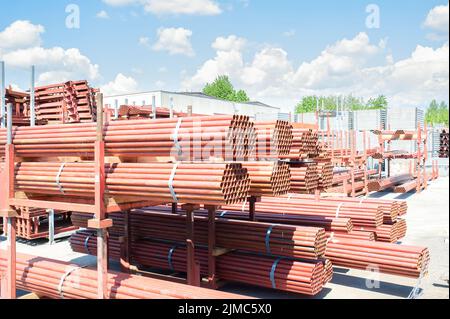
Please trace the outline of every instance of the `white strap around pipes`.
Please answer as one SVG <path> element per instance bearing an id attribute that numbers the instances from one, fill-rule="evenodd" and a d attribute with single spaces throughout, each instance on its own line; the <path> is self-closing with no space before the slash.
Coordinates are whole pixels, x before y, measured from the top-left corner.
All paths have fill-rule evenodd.
<path id="1" fill-rule="evenodd" d="M 66 164 L 67 163 L 62 163 L 59 170 L 57 175 L 56 178 L 56 183 L 58 187 L 60 192 L 63 194 L 64 194 L 64 190 L 60 182 L 61 175 L 63 171 Z"/>
<path id="2" fill-rule="evenodd" d="M 339 204 L 336 211 L 336 215 L 335 218 L 339 218 L 340 211 L 341 207 L 345 204 L 343 202 Z"/>
<path id="3" fill-rule="evenodd" d="M 63 288 L 64 283 L 68 276 L 69 276 L 74 272 L 77 270 L 83 269 L 88 267 L 91 265 L 86 265 L 84 266 L 77 266 L 70 269 L 62 276 L 58 286 L 58 292 L 61 298 L 61 299 L 65 299 L 64 295 Z"/>
<path id="4" fill-rule="evenodd" d="M 176 172 L 178 167 L 178 163 L 176 163 L 173 168 L 172 171 L 169 181 L 169 184 L 168 182 L 170 192 L 173 199 L 173 203 L 178 203 L 178 199 L 175 191 L 173 185 L 174 179 L 176 175 Z"/>
<path id="5" fill-rule="evenodd" d="M 179 131 L 181 127 L 182 121 L 184 119 L 180 118 L 179 118 L 174 132 L 172 136 L 173 141 L 175 145 L 176 151 L 177 149 L 178 156 L 181 156 L 183 152 L 182 149 L 181 145 L 180 145 L 178 137 Z"/>

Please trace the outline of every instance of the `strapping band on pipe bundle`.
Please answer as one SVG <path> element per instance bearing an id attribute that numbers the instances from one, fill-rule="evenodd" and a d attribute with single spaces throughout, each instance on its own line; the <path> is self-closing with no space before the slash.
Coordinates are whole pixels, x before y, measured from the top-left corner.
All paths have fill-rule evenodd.
<path id="1" fill-rule="evenodd" d="M 285 259 L 280 257 L 281 258 L 276 259 L 272 266 L 270 274 L 270 279 L 272 284 L 272 288 L 275 289 L 277 289 L 275 278 L 275 273 L 278 266 L 279 262 Z"/>
<path id="2" fill-rule="evenodd" d="M 68 270 L 61 278 L 60 282 L 58 286 L 58 292 L 61 298 L 61 299 L 65 299 L 63 289 L 64 283 L 67 278 L 74 272 L 78 270 L 83 269 L 89 267 L 89 265 L 84 265 L 86 266 L 80 266 L 74 267 Z"/>
<path id="3" fill-rule="evenodd" d="M 64 194 L 64 190 L 62 186 L 60 181 L 61 175 L 63 171 L 66 164 L 65 162 L 63 163 L 62 163 L 60 168 L 56 177 L 56 183 L 61 193 Z"/>
<path id="4" fill-rule="evenodd" d="M 178 155 L 179 156 L 181 157 L 183 153 L 182 148 L 182 147 L 179 142 L 178 135 L 182 122 L 182 118 L 179 118 L 173 135 L 173 139 Z"/>
<path id="5" fill-rule="evenodd" d="M 173 203 L 178 203 L 178 199 L 175 191 L 173 185 L 174 180 L 178 166 L 178 163 L 176 163 L 173 168 L 172 171 L 169 181 L 169 189 L 173 199 Z"/>

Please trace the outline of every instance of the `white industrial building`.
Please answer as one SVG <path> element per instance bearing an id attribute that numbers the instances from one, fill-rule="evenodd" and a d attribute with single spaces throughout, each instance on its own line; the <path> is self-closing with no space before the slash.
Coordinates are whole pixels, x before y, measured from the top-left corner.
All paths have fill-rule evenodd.
<path id="1" fill-rule="evenodd" d="M 255 117 L 257 113 L 266 114 L 279 114 L 280 108 L 271 106 L 260 102 L 250 102 L 244 103 L 232 102 L 208 96 L 202 93 L 194 92 L 179 92 L 157 91 L 149 91 L 151 92 L 134 93 L 121 95 L 109 96 L 105 96 L 105 104 L 112 108 L 120 107 L 120 105 L 153 106 L 153 102 L 158 107 L 172 108 L 176 112 L 183 112 L 188 113 L 190 107 L 192 107 L 192 114 L 218 115 L 224 115 L 237 114 Z"/>

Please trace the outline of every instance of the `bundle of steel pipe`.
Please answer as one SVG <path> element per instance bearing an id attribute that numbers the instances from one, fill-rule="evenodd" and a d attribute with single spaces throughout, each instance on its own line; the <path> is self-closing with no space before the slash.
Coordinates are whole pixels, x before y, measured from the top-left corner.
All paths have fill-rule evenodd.
<path id="1" fill-rule="evenodd" d="M 208 160 L 212 157 L 230 160 L 245 159 L 253 153 L 255 147 L 256 135 L 254 128 L 248 117 L 242 116 L 211 116 L 209 117 L 189 117 L 177 119 L 140 120 L 130 121 L 115 121 L 105 124 L 104 131 L 105 148 L 106 156 L 135 157 L 141 156 L 156 157 L 174 157 L 180 160 Z M 83 123 L 79 124 L 32 127 L 21 127 L 13 129 L 13 143 L 16 148 L 16 156 L 28 158 L 35 157 L 78 156 L 92 158 L 94 153 L 94 143 L 96 139 L 96 123 Z M 6 129 L 0 129 L 0 155 L 4 153 L 4 145 L 6 141 Z"/>
<path id="2" fill-rule="evenodd" d="M 291 192 L 295 193 L 304 194 L 312 194 L 318 189 L 319 185 L 319 176 L 317 167 L 317 163 L 304 163 L 306 164 L 293 165 L 292 163 L 290 168 L 291 172 Z"/>
<path id="3" fill-rule="evenodd" d="M 366 231 L 355 231 L 355 230 L 348 233 L 340 232 L 327 232 L 327 238 L 344 239 L 364 240 L 367 241 L 375 241 L 376 239 L 376 235 L 374 232 Z"/>
<path id="4" fill-rule="evenodd" d="M 378 205 L 383 213 L 383 223 L 387 224 L 395 222 L 399 216 L 404 216 L 407 212 L 408 207 L 406 201 L 384 199 L 362 198 L 333 197 L 321 197 L 320 201 L 328 202 L 341 203 L 343 202 L 348 203 L 358 204 L 362 206 L 366 204 Z M 309 200 L 316 200 L 315 196 L 311 195 L 304 195 L 300 194 L 295 196 L 295 198 Z"/>
<path id="5" fill-rule="evenodd" d="M 396 176 L 395 176 L 383 179 L 369 181 L 368 186 L 368 190 L 371 192 L 377 192 L 392 188 L 397 185 L 402 184 L 412 179 L 413 177 L 409 174 L 404 174 Z"/>
<path id="6" fill-rule="evenodd" d="M 216 243 L 219 248 L 234 249 L 258 253 L 266 253 L 289 258 L 309 258 L 316 259 L 321 257 L 325 252 L 326 240 L 325 231 L 321 228 L 294 226 L 244 221 L 239 220 L 217 219 L 216 226 Z M 143 210 L 133 210 L 129 216 L 129 225 L 132 238 L 156 238 L 170 241 L 183 242 L 186 238 L 186 217 L 180 214 L 174 215 L 170 208 L 162 206 Z M 195 224 L 194 243 L 207 245 L 208 241 L 208 217 L 195 217 Z M 109 215 L 113 220 L 114 228 L 109 232 L 124 236 L 124 217 L 120 214 Z M 83 228 L 87 227 L 88 216 L 84 215 L 78 216 L 74 213 L 76 225 Z M 120 232 L 116 233 L 113 231 L 121 228 Z"/>
<path id="7" fill-rule="evenodd" d="M 105 164 L 106 189 L 105 194 L 111 197 L 121 196 L 138 200 L 152 200 L 165 203 L 176 202 L 218 205 L 243 202 L 249 197 L 250 180 L 246 169 L 237 163 L 222 163 L 212 164 L 196 163 L 192 164 L 182 163 L 177 164 L 163 163 L 120 163 L 118 164 Z M 31 194 L 39 194 L 70 197 L 93 197 L 95 187 L 95 172 L 93 163 L 39 163 L 26 162 L 16 164 L 16 173 L 15 184 L 16 190 Z"/>
<path id="8" fill-rule="evenodd" d="M 255 122 L 255 128 L 257 136 L 257 155 L 256 153 L 257 159 L 273 158 L 277 158 L 283 155 L 288 155 L 291 148 L 293 139 L 292 126 L 286 121 L 270 121 L 268 122 Z"/>
<path id="9" fill-rule="evenodd" d="M 425 180 L 424 177 L 420 177 L 420 180 L 419 178 L 416 178 L 412 180 L 402 184 L 395 187 L 394 188 L 394 193 L 399 193 L 404 194 L 417 189 L 418 183 L 421 185 L 423 185 Z M 433 176 L 432 175 L 428 175 L 426 179 L 429 183 L 433 178 Z"/>
<path id="10" fill-rule="evenodd" d="M 282 212 L 268 213 L 256 211 L 255 214 L 255 220 L 260 222 L 269 223 L 285 224 L 288 225 L 322 228 L 328 231 L 350 232 L 353 228 L 353 224 L 349 218 L 331 218 L 320 216 L 308 216 L 293 212 L 286 214 Z M 221 211 L 217 212 L 217 217 L 221 218 L 243 220 L 249 220 L 248 206 L 244 211 L 235 207 L 223 207 Z M 198 212 L 197 214 L 204 216 L 204 212 Z"/>
<path id="11" fill-rule="evenodd" d="M 428 249 L 423 247 L 410 246 L 387 243 L 345 239 L 332 239 L 328 243 L 326 257 L 332 261 L 334 265 L 343 267 L 367 270 L 376 270 L 383 273 L 416 278 L 427 272 L 430 257 Z"/>
<path id="12" fill-rule="evenodd" d="M 364 232 L 372 232 L 376 234 L 376 241 L 384 242 L 395 243 L 402 239 L 406 236 L 407 230 L 407 222 L 403 219 L 399 219 L 394 222 L 390 224 L 385 224 L 376 228 L 369 228 L 371 227 L 363 228 L 357 228 Z"/>
<path id="13" fill-rule="evenodd" d="M 317 160 L 317 171 L 319 175 L 319 188 L 323 190 L 325 190 L 331 187 L 333 183 L 333 165 L 330 160 Z"/>
<path id="14" fill-rule="evenodd" d="M 247 169 L 251 181 L 250 192 L 251 196 L 279 196 L 289 193 L 291 182 L 291 177 L 289 165 L 286 163 L 268 161 L 270 162 L 262 161 L 257 162 L 242 162 L 242 166 Z"/>
<path id="15" fill-rule="evenodd" d="M 275 198 L 263 197 L 261 201 L 256 206 L 256 213 L 262 212 L 274 214 L 292 214 L 307 216 L 318 216 L 330 218 L 349 218 L 355 226 L 362 227 L 377 227 L 383 225 L 383 213 L 378 205 L 370 204 L 362 205 L 344 202 L 339 203 L 322 201 L 292 198 Z M 241 210 L 243 207 L 237 206 L 223 207 L 224 210 Z"/>
<path id="16" fill-rule="evenodd" d="M 292 124 L 293 128 L 293 141 L 291 149 L 288 157 L 292 159 L 302 159 L 311 158 L 317 156 L 317 146 L 319 141 L 318 132 L 310 129 L 300 128 L 298 124 Z"/>
<path id="17" fill-rule="evenodd" d="M 17 265 L 16 282 L 19 289 L 54 299 L 97 299 L 97 270 L 73 264 L 39 257 L 17 254 Z M 243 298 L 243 296 L 222 292 L 154 279 L 114 272 L 108 272 L 107 294 L 110 299 L 229 299 L 236 299 Z M 6 253 L 1 250 L 0 259 L 0 272 L 6 271 L 7 267 Z"/>
<path id="18" fill-rule="evenodd" d="M 307 261 L 258 255 L 241 252 L 231 252 L 216 258 L 217 277 L 223 280 L 236 282 L 308 295 L 316 295 L 322 290 L 324 285 L 332 279 L 332 263 L 324 259 Z M 140 240 L 131 242 L 132 262 L 138 265 L 184 273 L 186 269 L 187 254 L 185 244 L 181 243 L 171 243 L 154 240 Z M 96 254 L 96 238 L 93 232 L 79 232 L 71 237 L 71 247 L 75 252 Z M 208 252 L 206 247 L 197 245 L 195 252 L 197 261 L 200 265 L 200 272 L 204 275 L 208 275 Z M 117 259 L 120 255 L 120 245 L 116 237 L 109 237 L 110 257 Z"/>

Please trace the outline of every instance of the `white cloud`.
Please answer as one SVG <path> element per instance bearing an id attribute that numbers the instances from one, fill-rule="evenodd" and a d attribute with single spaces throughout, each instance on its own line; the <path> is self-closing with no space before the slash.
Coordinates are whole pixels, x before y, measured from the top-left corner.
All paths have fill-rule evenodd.
<path id="1" fill-rule="evenodd" d="M 343 39 L 327 47 L 314 59 L 300 63 L 298 67 L 290 60 L 286 51 L 281 48 L 267 47 L 255 53 L 254 57 L 245 62 L 241 51 L 236 50 L 230 51 L 217 51 L 215 57 L 204 62 L 192 76 L 184 75 L 183 90 L 200 90 L 204 84 L 212 81 L 219 75 L 224 74 L 229 75 L 236 87 L 245 89 L 253 99 L 258 99 L 284 108 L 285 111 L 291 111 L 293 107 L 304 95 L 315 94 L 350 94 L 367 98 L 383 94 L 389 98 L 391 105 L 402 106 L 419 106 L 428 105 L 430 100 L 435 99 L 448 101 L 449 77 L 448 43 L 437 49 L 418 45 L 409 58 L 396 61 L 389 51 L 385 39 L 377 44 L 371 42 L 367 34 L 361 33 L 350 39 Z"/>
<path id="2" fill-rule="evenodd" d="M 40 35 L 46 31 L 41 25 L 35 25 L 28 21 L 16 21 L 2 31 L 0 31 L 0 59 L 5 61 L 9 67 L 19 69 L 28 69 L 31 65 L 35 65 L 37 70 L 39 84 L 45 84 L 59 82 L 71 79 L 80 79 L 95 80 L 100 77 L 98 65 L 92 63 L 89 58 L 81 53 L 79 49 L 75 48 L 66 49 L 59 47 L 45 48 L 41 46 L 42 40 Z"/>
<path id="3" fill-rule="evenodd" d="M 34 25 L 28 21 L 19 20 L 14 22 L 9 26 L 0 32 L 0 49 L 11 50 L 25 48 L 33 46 L 37 46 L 41 45 L 41 34 L 45 32 L 44 26 L 40 25 Z"/>
<path id="4" fill-rule="evenodd" d="M 227 37 L 219 37 L 213 42 L 212 47 L 214 49 L 218 51 L 234 51 L 232 50 L 240 51 L 243 49 L 247 42 L 247 40 L 243 38 L 238 37 L 234 35 L 231 35 Z"/>
<path id="5" fill-rule="evenodd" d="M 136 80 L 132 77 L 128 77 L 119 72 L 114 80 L 106 84 L 101 87 L 101 91 L 107 96 L 124 94 L 136 92 L 138 88 L 138 84 Z"/>
<path id="6" fill-rule="evenodd" d="M 49 48 L 35 47 L 17 50 L 4 54 L 3 58 L 8 66 L 16 68 L 28 68 L 32 65 L 36 66 L 37 70 L 40 74 L 38 81 L 40 84 L 53 83 L 72 79 L 82 79 L 95 80 L 99 78 L 99 67 L 91 62 L 89 58 L 83 55 L 78 49 L 72 48 L 67 50 L 60 47 Z"/>
<path id="7" fill-rule="evenodd" d="M 179 15 L 183 14 L 188 15 L 219 15 L 222 11 L 218 3 L 213 0 L 103 0 L 104 3 L 112 6 L 116 6 L 139 5 L 143 7 L 145 12 L 161 15 L 169 14 L 170 15 Z"/>
<path id="8" fill-rule="evenodd" d="M 181 28 L 160 28 L 157 32 L 158 38 L 157 42 L 152 46 L 153 50 L 158 51 L 167 51 L 171 55 L 184 55 L 192 57 L 196 54 L 193 49 L 191 44 L 190 39 L 192 35 L 192 31 L 187 29 Z"/>
<path id="9" fill-rule="evenodd" d="M 286 37 L 292 37 L 296 35 L 296 30 L 292 29 L 284 32 L 283 31 L 283 36 Z"/>
<path id="10" fill-rule="evenodd" d="M 448 35 L 449 29 L 449 5 L 447 2 L 447 5 L 443 5 L 434 7 L 428 14 L 424 23 L 424 26 L 433 30 L 440 32 L 445 33 Z"/>
<path id="11" fill-rule="evenodd" d="M 99 12 L 98 12 L 96 16 L 97 18 L 104 19 L 109 19 L 109 17 L 108 13 L 104 10 L 103 10 Z"/>

